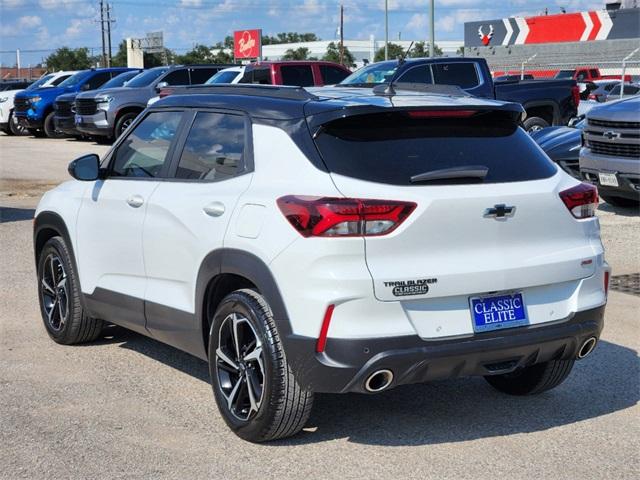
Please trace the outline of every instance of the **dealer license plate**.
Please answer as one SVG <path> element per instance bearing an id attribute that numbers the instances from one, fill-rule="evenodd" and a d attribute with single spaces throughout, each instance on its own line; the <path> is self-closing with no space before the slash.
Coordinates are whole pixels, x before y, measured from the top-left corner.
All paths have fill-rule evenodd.
<path id="1" fill-rule="evenodd" d="M 474 332 L 484 332 L 493 330 L 517 327 L 528 325 L 526 310 L 522 294 L 518 292 L 512 294 L 483 297 L 474 297 L 470 298 L 470 306 L 473 319 Z"/>
<path id="2" fill-rule="evenodd" d="M 618 187 L 619 185 L 618 180 L 616 174 L 612 173 L 604 173 L 600 172 L 601 173 L 598 173 L 600 185 L 607 186 Z"/>

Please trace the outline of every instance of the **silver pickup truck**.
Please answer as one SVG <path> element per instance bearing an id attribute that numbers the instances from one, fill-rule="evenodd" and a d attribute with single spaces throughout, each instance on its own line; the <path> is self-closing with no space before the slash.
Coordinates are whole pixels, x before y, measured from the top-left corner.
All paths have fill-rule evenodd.
<path id="1" fill-rule="evenodd" d="M 582 177 L 587 181 L 597 185 L 601 196 L 607 203 L 617 206 L 637 207 L 640 203 L 640 96 L 635 96 L 593 108 L 586 116 L 586 125 L 583 131 L 584 145 L 580 152 L 579 166 Z"/>

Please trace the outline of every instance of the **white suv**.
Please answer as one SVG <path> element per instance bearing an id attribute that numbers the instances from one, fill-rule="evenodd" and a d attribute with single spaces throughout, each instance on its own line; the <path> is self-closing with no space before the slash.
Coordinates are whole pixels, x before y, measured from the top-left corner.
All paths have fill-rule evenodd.
<path id="1" fill-rule="evenodd" d="M 314 392 L 379 392 L 399 385 L 478 374 L 502 392 L 519 395 L 534 394 L 555 387 L 567 377 L 575 361 L 591 353 L 602 330 L 609 272 L 599 234 L 596 187 L 577 181 L 555 166 L 520 127 L 522 106 L 471 97 L 456 89 L 442 93 L 338 88 L 312 89 L 246 85 L 191 87 L 168 97 L 141 114 L 100 163 L 96 155 L 81 157 L 68 166 L 74 179 L 45 194 L 36 212 L 34 236 L 40 303 L 45 327 L 55 342 L 69 344 L 97 339 L 104 322 L 118 324 L 208 360 L 214 393 L 223 418 L 239 436 L 255 442 L 295 435 L 309 417 Z"/>

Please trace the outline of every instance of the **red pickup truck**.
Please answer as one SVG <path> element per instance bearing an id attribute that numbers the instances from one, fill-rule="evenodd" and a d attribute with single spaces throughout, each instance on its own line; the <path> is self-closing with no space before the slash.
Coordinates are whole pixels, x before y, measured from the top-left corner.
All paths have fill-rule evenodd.
<path id="1" fill-rule="evenodd" d="M 555 74 L 555 78 L 560 79 L 573 79 L 579 82 L 591 82 L 597 80 L 615 79 L 620 80 L 620 75 L 602 75 L 598 67 L 580 67 L 574 69 L 560 70 Z M 625 81 L 631 81 L 631 75 L 625 75 Z"/>
<path id="2" fill-rule="evenodd" d="M 243 77 L 239 83 L 303 86 L 301 87 L 331 85 L 339 83 L 352 72 L 345 67 L 336 63 L 321 61 L 264 61 L 247 65 Z"/>

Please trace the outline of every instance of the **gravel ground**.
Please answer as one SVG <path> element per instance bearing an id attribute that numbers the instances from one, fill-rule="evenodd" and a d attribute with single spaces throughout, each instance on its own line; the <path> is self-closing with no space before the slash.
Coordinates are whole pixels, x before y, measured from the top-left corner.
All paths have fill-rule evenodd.
<path id="1" fill-rule="evenodd" d="M 50 184 L 65 180 L 67 161 L 85 152 L 105 153 L 107 147 L 74 141 L 0 137 L 0 239 L 1 243 L 0 342 L 0 479 L 117 478 L 420 478 L 451 479 L 543 478 L 566 479 L 638 478 L 640 474 L 640 364 L 638 360 L 640 297 L 611 292 L 602 341 L 592 356 L 576 365 L 570 378 L 557 389 L 533 398 L 512 398 L 495 393 L 482 379 L 461 379 L 403 387 L 376 396 L 352 395 L 318 395 L 309 426 L 296 438 L 265 445 L 247 444 L 231 434 L 215 409 L 205 363 L 175 349 L 120 328 L 111 328 L 100 341 L 86 346 L 62 347 L 49 340 L 41 324 L 37 303 L 30 220 L 40 194 Z M 616 274 L 640 272 L 640 218 L 637 212 L 611 209 L 603 203 L 599 210 L 608 259 Z"/>

